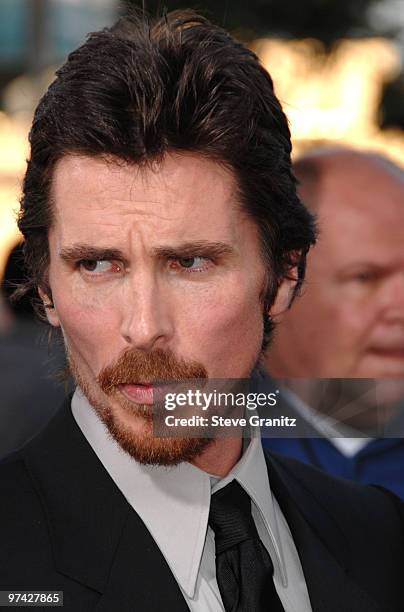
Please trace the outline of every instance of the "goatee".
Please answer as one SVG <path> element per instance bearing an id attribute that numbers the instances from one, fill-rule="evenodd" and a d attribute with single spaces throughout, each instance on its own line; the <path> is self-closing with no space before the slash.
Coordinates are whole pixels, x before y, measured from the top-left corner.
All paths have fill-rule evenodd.
<path id="1" fill-rule="evenodd" d="M 158 349 L 148 352 L 131 349 L 126 349 L 117 360 L 102 369 L 94 382 L 87 380 L 83 372 L 69 350 L 67 355 L 71 371 L 78 385 L 107 428 L 110 434 L 120 447 L 138 462 L 145 464 L 171 466 L 186 461 L 190 462 L 202 453 L 213 442 L 213 438 L 195 437 L 167 437 L 161 438 L 153 436 L 153 408 L 147 405 L 137 404 L 125 398 L 120 389 L 120 385 L 147 383 L 151 384 L 158 381 L 181 381 L 191 379 L 207 379 L 207 372 L 204 366 L 197 362 L 188 362 L 176 358 L 171 351 L 165 351 Z M 119 414 L 124 411 L 124 418 Z"/>

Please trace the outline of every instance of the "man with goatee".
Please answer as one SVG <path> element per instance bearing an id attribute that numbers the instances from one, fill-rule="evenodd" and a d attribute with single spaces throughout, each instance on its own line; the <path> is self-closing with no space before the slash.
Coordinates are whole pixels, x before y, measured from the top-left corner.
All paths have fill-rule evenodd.
<path id="1" fill-rule="evenodd" d="M 30 136 L 31 152 L 24 184 L 19 226 L 25 238 L 26 261 L 51 325 L 61 331 L 78 390 L 40 435 L 0 466 L 1 499 L 1 535 L 0 586 L 2 590 L 63 592 L 65 610 L 129 611 L 346 612 L 398 611 L 402 605 L 403 527 L 396 499 L 384 491 L 340 482 L 291 460 L 264 455 L 259 437 L 153 437 L 152 409 L 160 381 L 248 378 L 255 369 L 272 330 L 271 317 L 289 304 L 303 279 L 305 256 L 314 239 L 313 219 L 297 198 L 291 167 L 289 130 L 269 76 L 252 53 L 219 28 L 192 12 L 175 12 L 156 22 L 127 17 L 110 29 L 91 35 L 83 46 L 70 55 L 38 107 Z"/>

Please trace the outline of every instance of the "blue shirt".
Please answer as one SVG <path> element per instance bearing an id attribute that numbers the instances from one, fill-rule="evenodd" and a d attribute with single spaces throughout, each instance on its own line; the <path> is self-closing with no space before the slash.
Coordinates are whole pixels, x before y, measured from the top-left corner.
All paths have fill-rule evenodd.
<path id="1" fill-rule="evenodd" d="M 263 447 L 297 459 L 321 469 L 333 475 L 365 484 L 375 484 L 383 486 L 404 499 L 404 439 L 388 438 L 371 440 L 368 444 L 352 457 L 348 457 L 343 454 L 326 438 L 263 438 Z"/>

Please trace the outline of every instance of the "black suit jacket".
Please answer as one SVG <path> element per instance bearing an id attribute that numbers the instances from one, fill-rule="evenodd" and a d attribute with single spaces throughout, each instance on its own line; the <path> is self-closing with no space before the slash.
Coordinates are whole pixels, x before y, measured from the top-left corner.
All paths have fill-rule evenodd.
<path id="1" fill-rule="evenodd" d="M 0 464 L 0 590 L 64 590 L 64 610 L 75 612 L 86 611 L 113 612 L 186 612 L 188 607 L 162 554 L 140 518 L 127 502 L 102 465 L 76 424 L 67 403 L 39 435 L 24 448 Z M 289 524 L 302 564 L 314 612 L 396 612 L 404 610 L 403 585 L 403 525 L 400 509 L 394 498 L 380 490 L 334 479 L 317 470 L 281 456 L 271 455 L 267 457 L 271 486 Z M 160 518 L 164 522 L 164 507 Z"/>

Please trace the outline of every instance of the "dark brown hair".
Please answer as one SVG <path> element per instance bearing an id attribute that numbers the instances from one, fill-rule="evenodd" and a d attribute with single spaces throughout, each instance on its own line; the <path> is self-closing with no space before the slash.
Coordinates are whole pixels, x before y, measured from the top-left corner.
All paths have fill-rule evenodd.
<path id="1" fill-rule="evenodd" d="M 232 170 L 237 181 L 241 205 L 255 221 L 259 229 L 263 255 L 267 264 L 269 282 L 265 302 L 267 307 L 272 303 L 281 280 L 297 265 L 299 273 L 298 287 L 304 276 L 305 254 L 315 239 L 313 218 L 298 199 L 290 161 L 291 145 L 287 120 L 274 93 L 272 80 L 254 53 L 233 39 L 228 33 L 192 11 L 175 11 L 153 21 L 138 15 L 125 16 L 112 27 L 90 35 L 85 43 L 71 54 L 37 107 L 30 135 L 31 153 L 23 185 L 19 227 L 25 239 L 25 257 L 30 279 L 25 288 L 40 287 L 50 296 L 47 280 L 49 257 L 47 234 L 52 222 L 50 191 L 53 170 L 56 162 L 66 154 L 75 153 L 90 156 L 110 156 L 135 164 L 145 164 L 161 159 L 167 151 L 194 152 L 216 160 Z M 265 333 L 269 333 L 272 324 L 267 318 Z"/>

